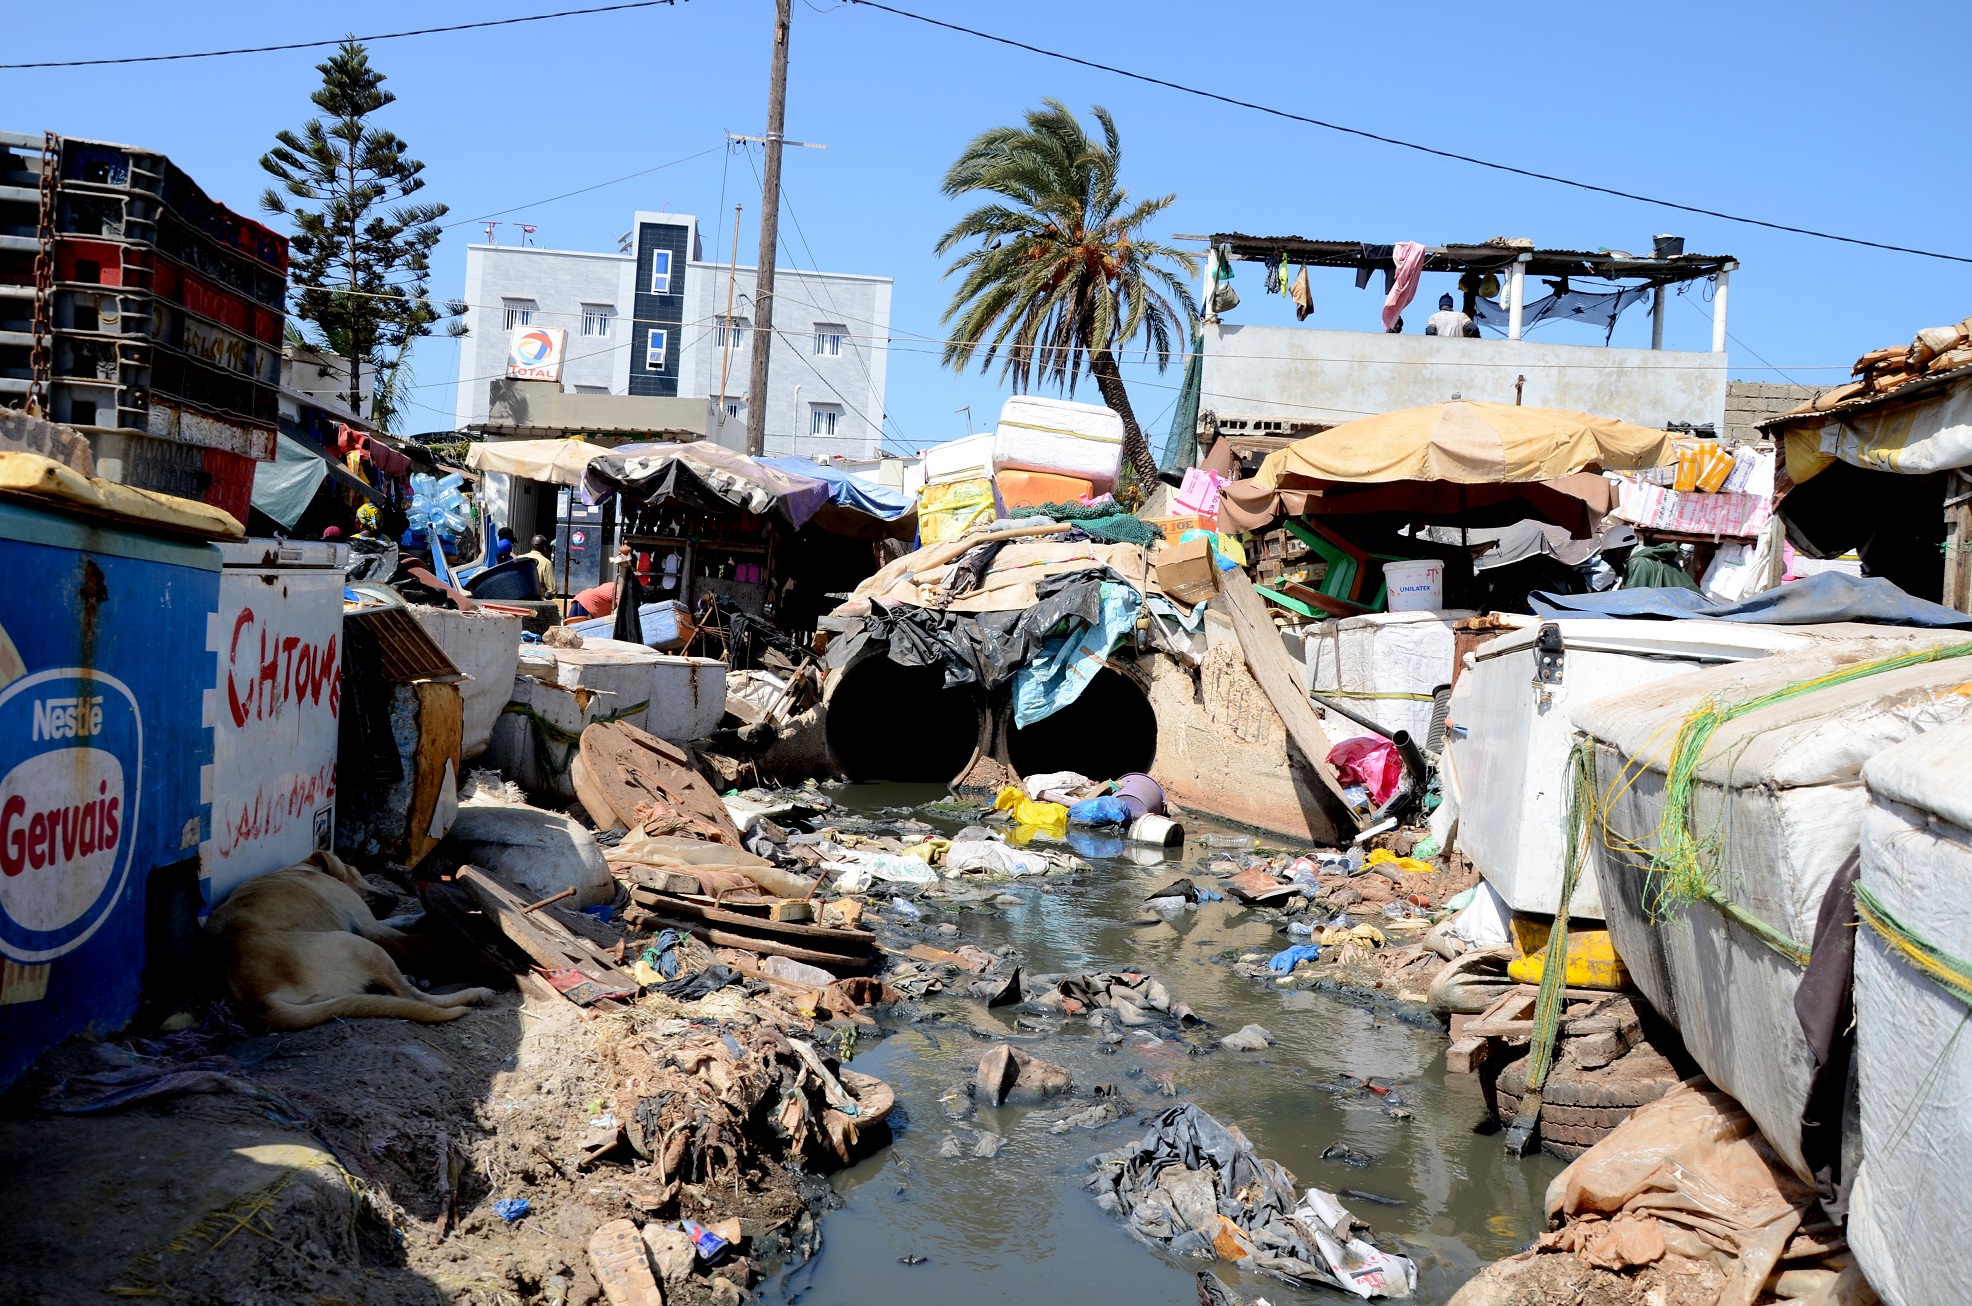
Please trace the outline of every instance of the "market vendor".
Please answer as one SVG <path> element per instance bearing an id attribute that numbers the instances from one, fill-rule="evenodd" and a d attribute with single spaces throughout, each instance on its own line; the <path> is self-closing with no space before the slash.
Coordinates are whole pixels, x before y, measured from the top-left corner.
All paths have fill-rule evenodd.
<path id="1" fill-rule="evenodd" d="M 617 586 L 615 582 L 605 582 L 574 594 L 569 613 L 569 618 L 609 616 L 614 612 L 617 600 Z"/>
<path id="2" fill-rule="evenodd" d="M 555 583 L 552 557 L 554 546 L 553 541 L 544 535 L 536 534 L 531 539 L 529 552 L 517 555 L 516 561 L 532 562 L 537 574 L 540 594 L 545 598 L 554 596 Z"/>

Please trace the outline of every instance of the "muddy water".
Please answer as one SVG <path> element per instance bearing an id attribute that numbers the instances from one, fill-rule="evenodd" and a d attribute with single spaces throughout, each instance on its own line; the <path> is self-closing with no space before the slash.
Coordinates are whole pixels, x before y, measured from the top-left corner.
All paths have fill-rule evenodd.
<path id="1" fill-rule="evenodd" d="M 1213 959 L 1226 950 L 1274 952 L 1287 938 L 1228 901 L 1161 916 L 1144 908 L 1143 895 L 1204 853 L 1196 841 L 1164 866 L 1143 866 L 1125 857 L 1089 857 L 1095 868 L 1072 881 L 1011 887 L 1023 905 L 932 913 L 962 930 L 938 944 L 1017 945 L 1030 974 L 1135 967 L 1149 970 L 1223 1034 L 1259 1022 L 1279 1041 L 1265 1052 L 1188 1055 L 1181 1044 L 1134 1035 L 1108 1054 L 1080 1020 L 1049 1036 L 1016 1029 L 1012 1012 L 959 1003 L 944 1019 L 907 1026 L 852 1062 L 896 1087 L 903 1121 L 895 1146 L 834 1180 L 844 1205 L 824 1219 L 821 1255 L 763 1290 L 764 1300 L 818 1306 L 972 1306 L 985 1303 L 1121 1303 L 1180 1306 L 1197 1300 L 1192 1276 L 1204 1264 L 1174 1259 L 1131 1238 L 1082 1188 L 1087 1158 L 1141 1135 L 1140 1115 L 1174 1104 L 1158 1081 L 1242 1131 L 1306 1185 L 1373 1195 L 1342 1197 L 1380 1244 L 1414 1257 L 1420 1269 L 1418 1302 L 1444 1303 L 1480 1265 L 1524 1247 L 1539 1229 L 1541 1197 L 1559 1162 L 1507 1159 L 1498 1138 L 1473 1132 L 1486 1113 L 1475 1080 L 1443 1071 L 1444 1036 L 1434 1024 L 1408 1023 L 1386 1002 L 1280 989 L 1240 977 Z M 1072 1071 L 1082 1104 L 1090 1085 L 1115 1085 L 1129 1112 L 1101 1129 L 1050 1133 L 1050 1108 L 975 1108 L 961 1121 L 945 1114 L 972 1104 L 939 1101 L 970 1080 L 988 1039 L 974 1030 L 995 1032 Z M 850 812 L 922 804 L 944 796 L 928 786 L 856 785 L 831 791 Z M 1214 1269 L 1241 1295 L 1278 1303 L 1351 1300 L 1329 1289 L 1304 1290 L 1218 1264 Z M 1008 1140 L 991 1160 L 971 1155 L 982 1129 Z M 1357 1086 L 1365 1077 L 1395 1088 L 1383 1096 Z M 963 1145 L 959 1159 L 939 1155 L 952 1135 Z M 1321 1156 L 1339 1144 L 1359 1165 Z"/>

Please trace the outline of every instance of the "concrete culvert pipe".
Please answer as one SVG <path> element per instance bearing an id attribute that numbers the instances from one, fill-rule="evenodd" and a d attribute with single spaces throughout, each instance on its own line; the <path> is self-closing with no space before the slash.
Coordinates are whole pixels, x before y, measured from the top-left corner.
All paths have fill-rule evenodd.
<path id="1" fill-rule="evenodd" d="M 1130 772 L 1149 772 L 1156 756 L 1158 732 L 1155 714 L 1142 689 L 1129 678 L 1107 667 L 1098 672 L 1075 703 L 1027 727 L 1013 729 L 1008 737 L 1008 758 L 1022 776 L 1067 770 L 1105 781 Z"/>
<path id="2" fill-rule="evenodd" d="M 881 657 L 868 657 L 846 668 L 829 695 L 825 729 L 830 750 L 847 779 L 948 783 L 971 761 L 980 733 L 983 700 L 974 688 L 945 689 L 942 667 L 905 667 Z"/>

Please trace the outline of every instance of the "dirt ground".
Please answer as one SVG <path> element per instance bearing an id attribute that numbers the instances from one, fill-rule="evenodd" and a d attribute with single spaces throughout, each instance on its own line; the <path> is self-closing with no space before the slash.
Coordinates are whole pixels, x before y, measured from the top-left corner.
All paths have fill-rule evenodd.
<path id="1" fill-rule="evenodd" d="M 44 1065 L 38 1083 L 12 1095 L 0 1129 L 0 1173 L 10 1177 L 9 1219 L 0 1222 L 0 1273 L 9 1303 L 56 1306 L 109 1293 L 250 1306 L 280 1303 L 495 1306 L 541 1301 L 581 1306 L 601 1300 L 584 1252 L 591 1231 L 619 1215 L 647 1219 L 618 1164 L 579 1169 L 583 1143 L 614 1101 L 602 1045 L 608 1023 L 526 979 L 523 988 L 448 1024 L 347 1019 L 295 1034 L 247 1038 L 211 1019 L 195 1033 L 176 1036 L 167 1053 L 230 1056 L 260 1095 L 228 1091 L 165 1097 L 97 1115 L 29 1115 L 32 1099 L 63 1077 L 130 1063 L 130 1044 L 70 1043 Z M 737 1215 L 755 1247 L 775 1248 L 779 1230 L 811 1229 L 794 1177 L 777 1169 L 747 1173 L 740 1194 L 687 1192 L 683 1205 L 708 1222 Z M 698 1279 L 666 1297 L 684 1303 L 715 1300 L 712 1280 Z M 525 1198 L 529 1214 L 509 1224 L 493 1208 L 501 1198 Z M 456 1228 L 447 1209 L 448 1178 L 456 1173 Z"/>
<path id="2" fill-rule="evenodd" d="M 1714 1306 L 1728 1276 L 1715 1265 L 1674 1255 L 1630 1273 L 1620 1273 L 1589 1266 L 1570 1253 L 1536 1255 L 1525 1260 L 1507 1259 L 1490 1265 L 1456 1294 L 1449 1306 Z"/>

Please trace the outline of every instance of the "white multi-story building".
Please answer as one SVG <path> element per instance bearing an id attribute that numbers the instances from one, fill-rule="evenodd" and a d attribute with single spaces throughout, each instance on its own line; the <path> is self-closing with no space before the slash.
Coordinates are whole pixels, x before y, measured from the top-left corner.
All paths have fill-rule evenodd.
<path id="1" fill-rule="evenodd" d="M 708 438 L 737 449 L 745 443 L 755 295 L 755 269 L 703 262 L 695 217 L 638 211 L 631 232 L 631 253 L 600 253 L 489 245 L 469 246 L 465 290 L 469 334 L 461 346 L 455 422 L 462 431 L 488 422 L 490 385 L 505 376 L 510 334 L 515 327 L 561 327 L 568 332 L 560 387 L 567 393 L 705 398 Z M 876 456 L 881 446 L 892 278 L 800 270 L 777 268 L 774 347 L 766 407 L 766 453 L 861 459 Z"/>

